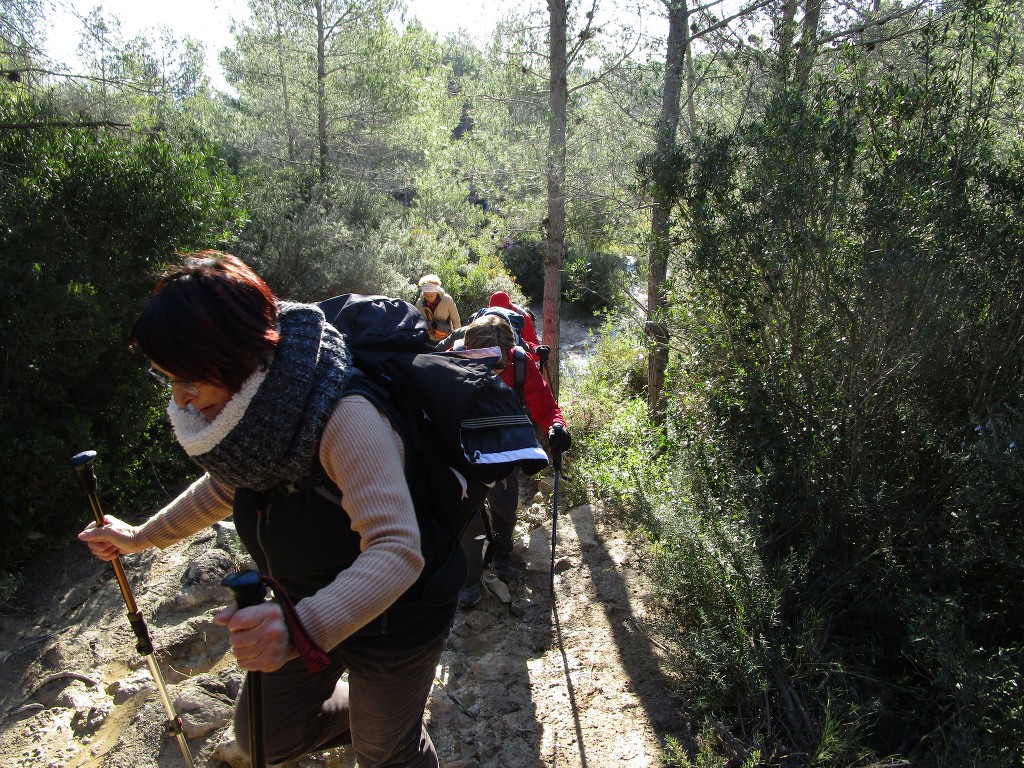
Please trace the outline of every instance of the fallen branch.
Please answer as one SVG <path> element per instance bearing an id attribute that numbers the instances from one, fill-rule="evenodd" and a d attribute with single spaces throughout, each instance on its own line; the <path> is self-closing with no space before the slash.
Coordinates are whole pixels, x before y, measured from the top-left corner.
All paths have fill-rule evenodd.
<path id="1" fill-rule="evenodd" d="M 99 681 L 80 673 L 67 671 L 63 671 L 49 675 L 40 681 L 25 697 L 22 704 L 15 707 L 8 712 L 6 717 L 13 717 L 18 715 L 41 710 L 45 708 L 42 704 L 34 702 L 28 702 L 37 692 L 50 683 L 67 679 L 80 681 L 92 687 L 96 687 L 100 685 Z"/>
<path id="2" fill-rule="evenodd" d="M 462 712 L 473 720 L 477 719 L 459 700 L 459 699 L 452 694 L 444 683 L 436 676 L 433 681 L 440 686 L 447 696 Z"/>
<path id="3" fill-rule="evenodd" d="M 64 671 L 49 675 L 36 685 L 36 687 L 25 698 L 29 698 L 41 689 L 50 683 L 65 679 L 77 680 L 86 684 L 92 687 L 98 687 L 100 682 L 83 674 L 68 671 Z"/>
<path id="4" fill-rule="evenodd" d="M 8 712 L 7 717 L 13 717 L 30 712 L 38 711 L 44 709 L 44 705 L 37 703 L 28 703 L 15 708 Z"/>
<path id="5" fill-rule="evenodd" d="M 712 719 L 710 723 L 715 733 L 722 742 L 725 748 L 733 759 L 744 765 L 748 763 L 750 759 L 750 754 L 741 742 L 720 722 Z"/>
<path id="6" fill-rule="evenodd" d="M 644 631 L 636 620 L 632 618 L 630 618 L 623 622 L 628 628 L 630 627 L 650 642 L 667 653 L 672 653 L 671 649 L 656 639 L 650 634 Z"/>

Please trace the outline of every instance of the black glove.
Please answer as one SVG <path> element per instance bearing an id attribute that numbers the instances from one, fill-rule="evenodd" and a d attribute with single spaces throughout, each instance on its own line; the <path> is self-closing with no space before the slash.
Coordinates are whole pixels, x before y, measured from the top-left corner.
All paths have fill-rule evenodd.
<path id="1" fill-rule="evenodd" d="M 438 325 L 437 321 L 431 321 L 430 324 L 430 328 L 433 330 L 437 330 L 438 326 Z"/>
<path id="2" fill-rule="evenodd" d="M 558 454 L 567 452 L 571 447 L 571 437 L 568 431 L 563 425 L 556 423 L 549 428 L 547 435 L 552 451 Z"/>

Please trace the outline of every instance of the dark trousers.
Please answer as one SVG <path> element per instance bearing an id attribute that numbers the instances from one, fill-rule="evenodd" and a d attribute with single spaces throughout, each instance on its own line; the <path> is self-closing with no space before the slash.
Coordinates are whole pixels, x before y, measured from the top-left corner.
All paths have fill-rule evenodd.
<path id="1" fill-rule="evenodd" d="M 519 485 L 520 471 L 517 467 L 505 478 L 497 482 L 489 492 L 484 507 L 476 512 L 463 533 L 461 541 L 468 565 L 466 585 L 475 584 L 480 580 L 485 562 L 490 562 L 495 556 L 509 554 L 512 550 L 519 498 Z"/>
<path id="2" fill-rule="evenodd" d="M 329 653 L 331 664 L 315 674 L 307 671 L 299 659 L 292 660 L 274 672 L 262 673 L 265 753 L 268 763 L 279 763 L 307 753 L 352 743 L 360 768 L 438 768 L 438 756 L 422 722 L 426 703 L 448 632 L 411 651 L 368 649 L 369 643 L 341 644 Z M 249 754 L 248 711 L 248 684 L 242 690 L 235 712 L 235 734 L 240 748 Z M 347 669 L 348 683 L 339 680 Z"/>

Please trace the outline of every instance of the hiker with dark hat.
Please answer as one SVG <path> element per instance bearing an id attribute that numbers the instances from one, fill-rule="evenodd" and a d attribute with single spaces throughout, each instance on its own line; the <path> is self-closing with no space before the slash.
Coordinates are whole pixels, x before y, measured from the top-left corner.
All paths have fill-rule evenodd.
<path id="1" fill-rule="evenodd" d="M 493 369 L 507 385 L 519 391 L 527 413 L 533 421 L 547 436 L 552 451 L 561 455 L 571 447 L 571 439 L 563 416 L 550 387 L 537 366 L 515 343 L 515 336 L 509 321 L 500 315 L 484 315 L 467 326 L 463 338 L 465 349 L 479 349 L 495 347 L 500 351 L 500 359 Z M 474 516 L 463 535 L 462 542 L 468 563 L 468 573 L 465 587 L 459 595 L 459 603 L 464 609 L 478 604 L 482 598 L 480 582 L 485 562 L 497 577 L 507 582 L 515 576 L 515 567 L 511 560 L 519 500 L 519 470 L 515 469 L 489 491 L 486 506 Z M 517 366 L 523 376 L 521 383 L 515 380 Z M 525 361 L 525 365 L 516 366 L 516 357 Z"/>
<path id="2" fill-rule="evenodd" d="M 354 373 L 345 337 L 327 322 L 318 306 L 279 301 L 257 274 L 234 256 L 207 251 L 189 257 L 160 276 L 153 296 L 132 328 L 132 348 L 149 358 L 151 376 L 168 389 L 168 412 L 177 440 L 206 474 L 139 527 L 106 515 L 104 525 L 90 524 L 79 536 L 100 559 L 173 544 L 232 514 L 242 541 L 262 574 L 273 575 L 276 600 L 222 610 L 214 620 L 227 628 L 238 665 L 261 678 L 264 750 L 269 763 L 284 762 L 309 752 L 351 743 L 361 767 L 437 768 L 439 759 L 423 724 L 424 708 L 456 608 L 455 593 L 445 605 L 399 610 L 395 604 L 424 571 L 421 534 L 404 469 L 405 445 L 384 414 L 362 395 L 345 391 Z M 250 687 L 247 680 L 236 709 L 235 734 L 243 751 L 254 751 L 246 715 Z M 308 665 L 308 640 L 319 654 L 317 672 Z M 312 472 L 326 477 L 326 484 L 301 485 Z"/>
<path id="3" fill-rule="evenodd" d="M 428 335 L 431 341 L 435 344 L 442 341 L 454 331 L 461 327 L 461 321 L 458 310 L 453 299 L 442 289 L 440 278 L 432 273 L 424 276 L 418 282 L 420 294 L 416 302 L 417 307 L 428 323 Z"/>

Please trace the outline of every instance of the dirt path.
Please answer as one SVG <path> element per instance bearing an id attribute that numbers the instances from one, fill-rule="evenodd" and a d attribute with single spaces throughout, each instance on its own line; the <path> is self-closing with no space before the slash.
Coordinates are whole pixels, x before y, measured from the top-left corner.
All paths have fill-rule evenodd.
<path id="1" fill-rule="evenodd" d="M 659 667 L 665 651 L 641 629 L 651 608 L 630 563 L 633 555 L 625 538 L 602 524 L 587 505 L 558 516 L 554 612 L 549 595 L 551 511 L 548 502 L 523 509 L 516 554 L 522 561 L 521 574 L 507 585 L 487 576 L 484 602 L 457 618 L 428 706 L 429 729 L 447 768 L 593 768 L 660 766 L 661 743 L 667 733 L 682 738 L 682 723 Z M 26 576 L 26 586 L 0 610 L 0 761 L 4 768 L 133 768 L 185 766 L 176 741 L 162 732 L 165 715 L 125 618 L 124 605 L 109 567 L 87 556 L 84 547 L 74 544 L 39 560 Z M 221 630 L 210 619 L 226 598 L 219 578 L 237 566 L 229 526 L 204 532 L 165 551 L 126 558 L 125 567 L 151 631 L 171 697 L 185 724 L 196 766 L 243 766 L 234 750 L 230 723 L 231 703 L 241 681 Z M 355 765 L 342 749 L 290 762 L 294 768 Z"/>
<path id="2" fill-rule="evenodd" d="M 508 607 L 492 592 L 482 607 L 484 629 L 473 630 L 479 610 L 457 620 L 450 651 L 444 656 L 445 668 L 452 680 L 447 686 L 457 700 L 463 695 L 476 699 L 469 709 L 478 719 L 432 709 L 432 723 L 443 722 L 443 728 L 432 728 L 447 759 L 458 760 L 462 746 L 470 746 L 467 764 L 498 768 L 642 766 L 660 766 L 660 739 L 678 729 L 680 722 L 669 695 L 671 687 L 659 672 L 661 649 L 638 630 L 648 607 L 629 564 L 631 555 L 627 542 L 599 524 L 588 505 L 559 516 L 554 612 L 550 600 L 550 512 L 547 506 L 534 505 L 523 516 L 526 526 L 534 526 L 516 545 L 525 563 L 523 579 L 513 583 L 513 600 Z"/>

